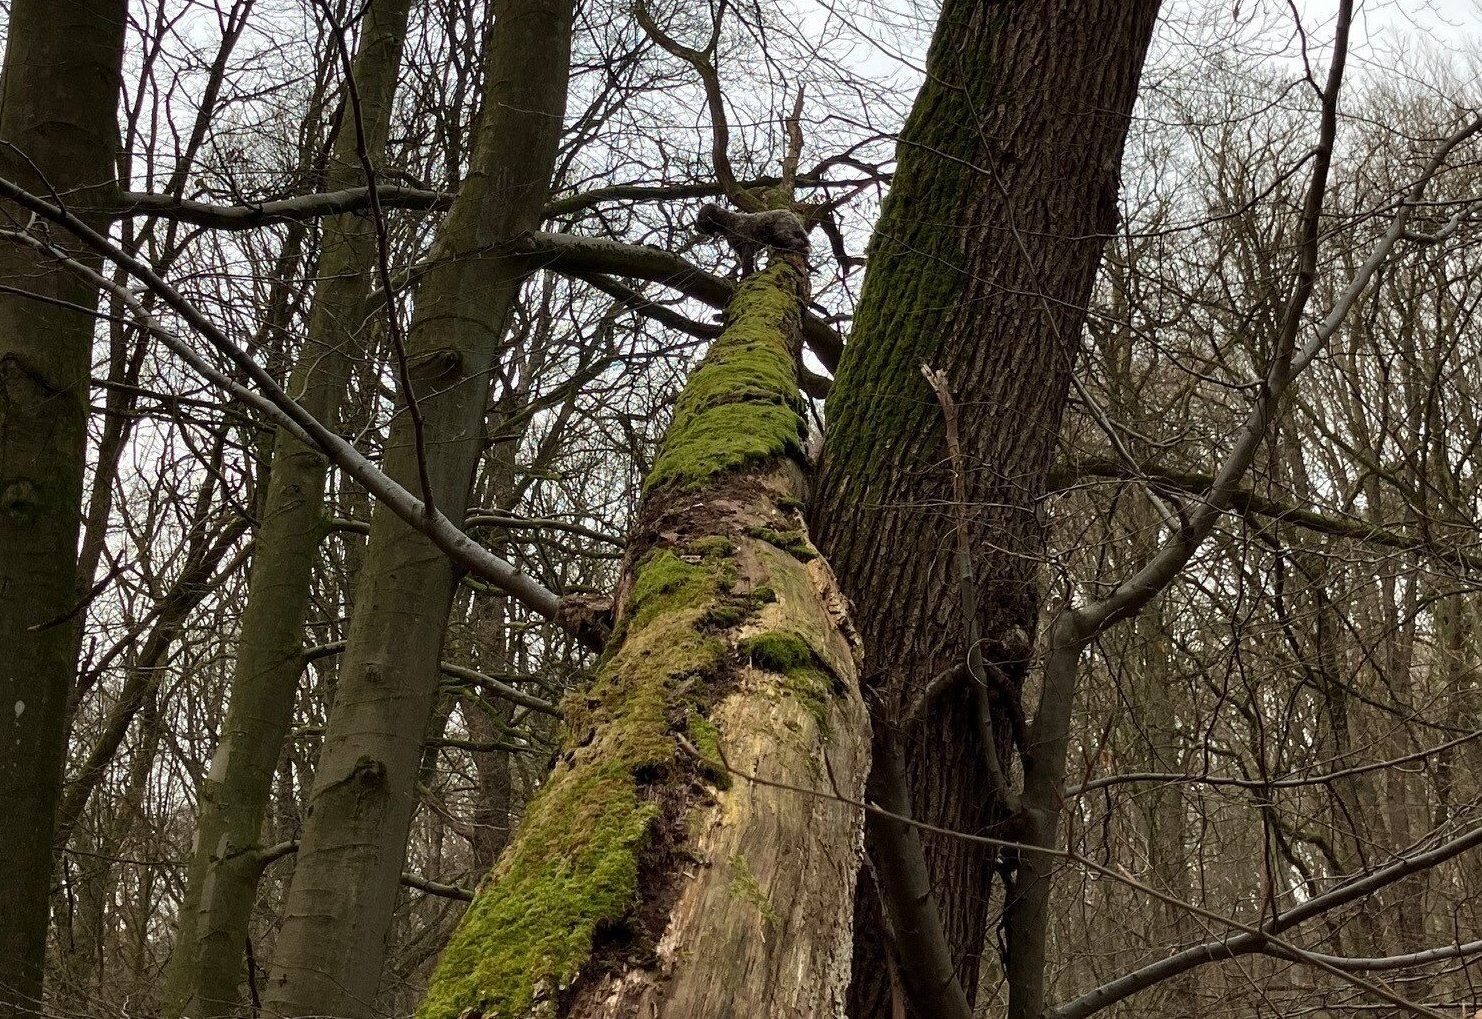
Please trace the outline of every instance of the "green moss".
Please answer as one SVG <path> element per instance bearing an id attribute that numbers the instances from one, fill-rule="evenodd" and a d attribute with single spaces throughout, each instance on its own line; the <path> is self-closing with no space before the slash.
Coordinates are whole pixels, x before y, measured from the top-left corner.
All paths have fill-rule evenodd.
<path id="1" fill-rule="evenodd" d="M 541 841 L 525 840 L 516 845 L 491 890 L 477 896 L 444 953 L 418 1015 L 424 1019 L 452 1019 L 474 1006 L 487 1016 L 520 1016 L 539 998 L 552 997 L 574 980 L 599 928 L 616 923 L 629 912 L 637 892 L 637 855 L 658 810 L 639 801 L 631 775 L 614 765 L 563 783 L 537 799 L 525 823 L 544 832 Z"/>
<path id="2" fill-rule="evenodd" d="M 812 666 L 817 661 L 814 652 L 802 638 L 792 633 L 768 632 L 749 638 L 741 643 L 739 651 L 755 665 L 783 675 L 794 670 Z"/>
<path id="3" fill-rule="evenodd" d="M 804 503 L 799 499 L 789 496 L 780 496 L 775 499 L 775 504 L 783 513 L 792 512 L 803 512 L 806 508 Z"/>
<path id="4" fill-rule="evenodd" d="M 732 598 L 719 603 L 710 610 L 702 620 L 702 624 L 706 629 L 717 630 L 729 629 L 744 621 L 755 609 L 749 600 Z"/>
<path id="5" fill-rule="evenodd" d="M 489 1019 L 525 1017 L 537 1003 L 555 998 L 575 980 L 601 937 L 627 924 L 638 896 L 639 864 L 660 812 L 644 788 L 674 766 L 677 748 L 673 733 L 689 711 L 686 692 L 696 677 L 711 674 L 724 664 L 726 644 L 699 631 L 698 622 L 712 607 L 718 590 L 714 565 L 690 565 L 668 551 L 659 551 L 638 568 L 621 643 L 601 665 L 592 688 L 569 715 L 572 748 L 528 808 L 518 834 L 489 882 L 482 887 L 440 960 L 418 1016 L 422 1019 L 453 1019 L 474 1008 Z"/>
<path id="6" fill-rule="evenodd" d="M 757 605 L 762 605 L 769 604 L 776 601 L 777 597 L 776 591 L 773 587 L 766 585 L 757 587 L 753 592 L 752 597 Z"/>
<path id="7" fill-rule="evenodd" d="M 673 552 L 665 549 L 651 554 L 639 568 L 626 608 L 626 625 L 629 629 L 642 627 L 660 614 L 691 606 L 713 595 L 717 573 L 715 568 L 704 563 L 694 564 L 686 562 Z"/>
<path id="8" fill-rule="evenodd" d="M 821 668 L 803 668 L 785 674 L 785 685 L 794 698 L 813 716 L 820 730 L 827 729 L 827 719 L 830 702 L 835 693 L 835 684 L 832 675 Z"/>
<path id="9" fill-rule="evenodd" d="M 796 379 L 794 341 L 799 324 L 801 281 L 798 270 L 782 262 L 744 280 L 728 308 L 727 326 L 682 392 L 659 454 L 645 485 L 645 492 L 672 485 L 684 489 L 694 489 L 718 474 L 799 453 L 806 431 Z"/>
<path id="10" fill-rule="evenodd" d="M 779 531 L 765 526 L 753 526 L 748 528 L 747 533 L 751 536 L 767 542 L 791 555 L 803 563 L 817 558 L 817 553 L 804 533 L 798 530 Z"/>
<path id="11" fill-rule="evenodd" d="M 702 757 L 701 772 L 712 784 L 721 789 L 731 789 L 732 778 L 724 763 L 724 759 L 720 751 L 720 731 L 716 725 L 698 712 L 694 712 L 689 717 L 686 724 L 686 730 L 690 741 Z"/>
<path id="12" fill-rule="evenodd" d="M 764 922 L 769 926 L 773 926 L 780 922 L 780 916 L 744 858 L 738 854 L 730 856 L 729 865 L 731 876 L 729 888 L 730 895 L 736 900 L 750 903 L 756 907 Z"/>
<path id="13" fill-rule="evenodd" d="M 812 714 L 821 728 L 825 725 L 830 701 L 836 692 L 833 675 L 805 640 L 796 634 L 783 632 L 767 632 L 743 641 L 739 650 L 755 666 L 782 675 L 786 689 Z"/>
<path id="14" fill-rule="evenodd" d="M 729 538 L 718 535 L 712 535 L 693 540 L 688 547 L 695 554 L 704 557 L 722 557 L 732 555 L 735 551 L 735 545 Z"/>
<path id="15" fill-rule="evenodd" d="M 821 490 L 827 503 L 830 482 L 848 479 L 849 498 L 872 491 L 882 509 L 857 517 L 868 521 L 896 511 L 889 497 L 902 450 L 910 449 L 918 463 L 932 463 L 945 456 L 941 410 L 919 367 L 924 363 L 942 368 L 944 359 L 956 357 L 948 344 L 964 330 L 955 327 L 975 273 L 965 253 L 977 225 L 966 213 L 987 187 L 976 169 L 999 142 L 959 128 L 997 104 L 1004 80 L 992 67 L 996 47 L 982 42 L 995 30 L 974 22 L 988 5 L 961 4 L 941 18 L 928 62 L 930 70 L 900 136 L 897 169 L 873 234 L 868 255 L 869 265 L 846 346 L 827 401 L 829 479 Z M 930 436 L 935 446 L 922 448 L 921 436 Z M 963 342 L 982 343 L 974 334 Z"/>

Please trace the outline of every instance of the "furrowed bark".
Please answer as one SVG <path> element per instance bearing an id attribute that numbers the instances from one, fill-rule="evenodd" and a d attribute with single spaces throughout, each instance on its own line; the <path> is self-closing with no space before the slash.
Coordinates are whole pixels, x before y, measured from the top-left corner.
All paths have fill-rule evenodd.
<path id="1" fill-rule="evenodd" d="M 619 590 L 618 625 L 591 690 L 568 701 L 566 749 L 442 957 L 419 1017 L 562 1017 L 842 1016 L 848 980 L 854 881 L 860 855 L 861 813 L 843 801 L 861 795 L 867 766 L 867 716 L 857 688 L 857 645 L 831 572 L 813 550 L 800 516 L 800 445 L 805 433 L 795 375 L 804 279 L 800 266 L 783 260 L 743 282 L 727 312 L 725 330 L 685 388 L 647 487 Z"/>
<path id="2" fill-rule="evenodd" d="M 319 762 L 264 1004 L 270 1015 L 359 1017 L 373 1007 L 405 852 L 423 740 L 438 687 L 438 664 L 457 573 L 448 558 L 420 532 L 378 504 L 357 589 L 349 639 Z M 410 491 L 431 496 L 439 512 L 463 520 L 474 468 L 482 451 L 491 364 L 497 361 L 524 267 L 502 251 L 508 239 L 536 228 L 549 190 L 565 107 L 573 12 L 573 0 L 503 0 L 497 4 L 488 53 L 484 116 L 471 169 L 438 236 L 439 259 L 421 280 L 407 343 L 408 367 L 418 412 L 397 415 L 387 444 L 386 473 Z"/>
<path id="3" fill-rule="evenodd" d="M 13 293 L 0 294 L 0 650 L 0 796 L 11 828 L 0 849 L 0 1011 L 22 1015 L 39 1013 L 53 856 L 53 835 L 64 753 L 67 701 L 76 673 L 70 619 L 78 601 L 76 567 L 86 446 L 96 288 L 24 247 L 0 246 L 0 283 L 76 306 L 69 308 Z M 123 0 L 18 0 L 9 6 L 8 37 L 0 90 L 0 174 L 59 200 L 94 223 L 114 190 L 115 125 L 127 7 Z M 25 221 L 26 215 L 8 204 L 0 213 Z M 79 253 L 96 267 L 97 256 Z"/>
<path id="4" fill-rule="evenodd" d="M 904 755 L 917 818 L 950 830 L 1014 837 L 1009 810 L 992 794 L 994 770 L 1010 776 L 1016 730 L 1023 731 L 1020 694 L 1038 610 L 1036 575 L 1044 538 L 1038 512 L 1074 367 L 1084 314 L 1106 235 L 1115 225 L 1120 157 L 1144 57 L 1156 18 L 1157 0 L 998 4 L 948 0 L 940 17 L 923 87 L 901 136 L 897 170 L 876 231 L 852 335 L 828 402 L 828 431 L 814 519 L 820 544 L 856 607 L 867 656 L 864 674 L 879 678 L 875 738 L 897 743 Z M 969 650 L 952 553 L 956 537 L 942 413 L 920 371 L 924 363 L 944 375 L 961 410 L 970 554 L 978 588 L 976 625 L 992 688 L 959 681 L 916 721 L 900 726 L 914 697 L 934 678 L 965 663 Z M 986 847 L 925 834 L 924 853 L 959 980 L 971 1003 L 986 931 L 995 853 Z M 877 897 L 869 881 L 861 881 L 851 1015 L 890 1017 L 892 997 Z M 989 766 L 982 731 L 992 731 L 999 766 Z M 976 716 L 987 704 L 987 730 Z M 872 818 L 870 839 L 883 832 Z"/>
<path id="5" fill-rule="evenodd" d="M 239 1004 L 248 928 L 260 873 L 257 852 L 274 774 L 290 724 L 303 662 L 303 630 L 318 547 L 325 534 L 323 506 L 327 464 L 321 455 L 282 428 L 275 435 L 268 487 L 262 508 L 226 718 L 210 771 L 199 792 L 199 816 L 178 930 L 166 977 L 166 1015 L 204 1017 L 232 1014 Z M 345 213 L 324 222 L 317 288 L 307 336 L 288 388 L 305 409 L 333 428 L 348 385 L 352 357 L 361 345 L 357 331 L 377 254 L 377 228 L 371 216 Z M 360 49 L 352 67 L 357 103 L 345 102 L 325 183 L 330 190 L 364 181 L 359 151 L 377 160 L 385 149 L 411 0 L 376 0 L 366 12 Z"/>

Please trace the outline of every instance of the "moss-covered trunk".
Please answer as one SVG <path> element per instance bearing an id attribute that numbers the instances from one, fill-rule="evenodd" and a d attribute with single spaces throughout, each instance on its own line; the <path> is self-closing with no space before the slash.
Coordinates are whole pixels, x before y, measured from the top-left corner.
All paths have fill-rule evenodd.
<path id="1" fill-rule="evenodd" d="M 76 560 L 83 488 L 96 288 L 60 266 L 42 262 L 30 248 L 6 244 L 0 249 L 0 407 L 0 720 L 0 797 L 10 829 L 0 845 L 0 1013 L 25 1015 L 40 1010 L 44 948 L 48 921 L 54 826 L 64 752 L 67 703 L 75 672 L 70 618 L 77 605 Z M 117 107 L 127 5 L 123 0 L 17 0 L 10 4 L 0 103 L 0 175 L 47 198 L 58 196 L 74 211 L 98 225 L 88 210 L 108 203 L 113 186 Z M 27 214 L 10 207 L 0 209 L 7 226 L 27 223 Z M 92 266 L 97 257 L 77 251 Z"/>
<path id="2" fill-rule="evenodd" d="M 1086 308 L 1105 237 L 1114 228 L 1122 148 L 1158 0 L 1040 0 L 1011 4 L 948 0 L 941 13 L 922 89 L 900 139 L 897 170 L 875 234 L 854 325 L 828 405 L 828 429 L 815 512 L 818 540 L 854 604 L 866 651 L 865 673 L 880 680 L 874 736 L 895 742 L 906 761 L 911 806 L 919 819 L 960 832 L 1016 834 L 993 773 L 1008 773 L 1022 710 L 1019 700 L 1038 609 L 1036 576 L 1044 545 L 1039 505 L 1066 401 Z M 927 835 L 924 849 L 956 970 L 971 1001 L 989 920 L 995 854 L 980 845 Z M 969 631 L 952 550 L 958 538 L 943 412 L 920 371 L 923 364 L 942 372 L 960 409 L 969 559 L 977 583 L 975 625 L 991 684 L 959 682 L 916 719 L 904 723 L 908 707 L 933 678 L 967 663 Z M 852 1015 L 883 1018 L 893 1014 L 885 941 L 874 887 L 862 880 Z M 871 855 L 897 848 L 871 827 Z M 989 767 L 983 731 L 992 732 L 1000 765 Z M 1029 971 L 1043 962 L 1020 957 Z"/>
<path id="3" fill-rule="evenodd" d="M 843 599 L 803 530 L 798 453 L 804 429 L 794 372 L 804 275 L 798 265 L 780 261 L 744 282 L 728 310 L 725 330 L 686 387 L 650 478 L 619 591 L 617 628 L 591 688 L 568 702 L 565 752 L 440 960 L 421 1018 L 567 1016 L 571 1017 L 842 1016 L 848 977 L 855 871 L 860 858 L 861 813 L 837 797 L 859 798 L 867 765 L 867 720 L 857 687 L 857 652 Z"/>
<path id="4" fill-rule="evenodd" d="M 439 680 L 438 664 L 457 574 L 451 562 L 429 539 L 381 505 L 374 513 L 332 711 L 327 725 L 264 1002 L 270 1015 L 356 1017 L 372 1012 L 416 800 L 415 784 Z M 408 369 L 418 413 L 402 408 L 392 422 L 383 469 L 405 488 L 421 496 L 426 485 L 439 512 L 463 520 L 475 467 L 482 452 L 491 370 L 508 353 L 501 347 L 525 266 L 505 253 L 508 240 L 537 226 L 549 189 L 564 118 L 574 0 L 498 0 L 488 49 L 482 120 L 470 168 L 438 237 L 415 296 L 416 308 L 406 341 Z"/>
<path id="5" fill-rule="evenodd" d="M 269 481 L 262 508 L 227 713 L 210 771 L 199 792 L 199 815 L 178 930 L 166 977 L 166 1015 L 204 1017 L 233 1014 L 239 1005 L 248 930 L 260 869 L 257 852 L 274 774 L 291 721 L 302 662 L 303 632 L 317 550 L 322 537 L 326 462 L 281 428 L 275 436 Z M 377 257 L 377 227 L 369 215 L 343 214 L 325 220 L 315 298 L 306 339 L 288 389 L 318 419 L 334 426 L 347 389 L 351 362 L 361 346 L 357 328 Z M 365 182 L 360 151 L 378 162 L 385 148 L 411 0 L 377 0 L 368 7 L 352 72 L 356 102 L 345 102 L 325 182 L 326 191 Z"/>

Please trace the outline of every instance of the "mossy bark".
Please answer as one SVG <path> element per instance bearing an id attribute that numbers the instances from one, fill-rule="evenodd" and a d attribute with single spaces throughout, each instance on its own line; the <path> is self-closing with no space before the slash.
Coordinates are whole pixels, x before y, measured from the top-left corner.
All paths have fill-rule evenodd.
<path id="1" fill-rule="evenodd" d="M 18 289 L 0 293 L 0 650 L 0 799 L 11 827 L 0 849 L 0 1013 L 23 1015 L 39 1012 L 52 871 L 54 825 L 64 756 L 67 702 L 76 675 L 70 618 L 77 605 L 76 561 L 83 490 L 96 288 L 20 245 L 0 244 L 0 284 Z M 106 225 L 89 211 L 109 205 L 115 187 L 116 115 L 127 13 L 124 0 L 16 0 L 10 6 L 0 93 L 0 175 L 50 200 L 60 200 L 96 227 Z M 8 207 L 0 211 L 8 225 L 27 223 L 27 214 Z M 97 257 L 76 251 L 89 265 L 98 266 Z M 63 235 L 55 243 L 72 246 Z"/>
<path id="2" fill-rule="evenodd" d="M 265 1009 L 274 1016 L 366 1016 L 374 1006 L 415 800 L 415 782 L 439 681 L 438 664 L 457 573 L 446 556 L 419 532 L 380 505 L 375 510 L 333 707 L 326 729 L 265 997 Z M 409 369 L 422 424 L 421 442 L 404 407 L 391 424 L 384 470 L 408 490 L 421 494 L 424 471 L 436 508 L 453 520 L 463 519 L 474 470 L 483 449 L 491 364 L 501 361 L 508 320 L 525 268 L 505 252 L 508 240 L 537 226 L 550 185 L 565 109 L 574 3 L 570 0 L 501 0 L 495 4 L 480 128 L 468 175 L 438 235 L 431 264 L 417 287 L 415 311 L 407 339 Z"/>
<path id="3" fill-rule="evenodd" d="M 941 408 L 920 372 L 923 364 L 943 372 L 960 408 L 970 540 L 984 653 L 1004 682 L 987 696 L 1002 772 L 1012 774 L 1013 720 L 1037 614 L 1036 573 L 1044 545 L 1039 501 L 1059 432 L 1086 307 L 1105 238 L 1115 225 L 1121 152 L 1145 52 L 1159 9 L 1156 0 L 1038 0 L 1014 5 L 948 0 L 941 13 L 923 87 L 901 136 L 897 170 L 875 234 L 854 326 L 831 396 L 815 520 L 820 545 L 854 603 L 867 654 L 866 675 L 881 677 L 875 734 L 898 742 L 906 760 L 913 809 L 922 821 L 969 833 L 991 832 L 1007 818 L 996 797 L 975 717 L 986 697 L 962 683 L 906 731 L 891 732 L 915 696 L 932 678 L 965 662 L 968 651 L 953 558 L 955 513 L 942 511 L 954 501 Z M 971 999 L 988 924 L 994 853 L 958 840 L 925 836 L 926 855 L 959 978 Z M 882 924 L 877 919 L 859 923 L 851 1013 L 864 1018 L 892 1015 Z M 878 918 L 877 896 L 868 882 L 861 882 L 859 907 Z"/>
<path id="4" fill-rule="evenodd" d="M 240 1005 L 246 941 L 260 870 L 257 853 L 274 774 L 292 718 L 302 661 L 303 631 L 319 543 L 323 538 L 326 461 L 281 429 L 275 436 L 267 493 L 263 500 L 227 713 L 210 771 L 200 789 L 197 828 L 165 989 L 166 1015 L 204 1017 L 234 1014 Z M 290 393 L 322 422 L 334 424 L 344 401 L 353 357 L 362 349 L 363 310 L 377 256 L 377 229 L 369 215 L 343 214 L 325 220 L 309 331 L 288 385 Z M 359 49 L 352 68 L 357 103 L 345 102 L 324 183 L 328 191 L 364 183 L 361 149 L 378 161 L 385 149 L 407 27 L 410 0 L 376 0 L 366 11 Z"/>
<path id="5" fill-rule="evenodd" d="M 867 719 L 857 688 L 857 651 L 844 603 L 823 560 L 778 548 L 758 532 L 794 533 L 809 550 L 797 510 L 801 473 L 795 463 L 804 431 L 795 373 L 804 278 L 799 266 L 782 261 L 745 281 L 727 312 L 726 328 L 686 387 L 648 483 L 618 597 L 618 625 L 591 689 L 568 701 L 566 749 L 440 960 L 420 1018 L 559 1016 L 705 1017 L 842 1015 L 848 976 L 854 876 L 860 857 L 861 813 L 837 797 L 859 798 L 867 765 Z"/>

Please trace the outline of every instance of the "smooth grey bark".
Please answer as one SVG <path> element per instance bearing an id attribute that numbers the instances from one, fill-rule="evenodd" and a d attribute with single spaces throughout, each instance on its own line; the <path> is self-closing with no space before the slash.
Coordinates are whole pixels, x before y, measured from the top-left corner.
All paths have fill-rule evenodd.
<path id="1" fill-rule="evenodd" d="M 15 1015 L 39 1012 L 51 884 L 54 824 L 65 746 L 67 704 L 76 669 L 70 617 L 77 604 L 76 560 L 83 491 L 96 287 L 20 245 L 0 245 L 0 285 L 75 305 L 73 309 L 8 290 L 0 293 L 0 707 L 0 795 L 10 828 L 0 850 L 0 1001 Z M 0 79 L 0 174 L 58 199 L 89 220 L 114 190 L 116 123 L 127 6 L 124 0 L 16 0 L 10 7 L 6 53 Z M 3 215 L 27 217 L 8 206 Z"/>
<path id="2" fill-rule="evenodd" d="M 265 1000 L 272 1015 L 356 1017 L 369 1014 L 377 989 L 415 801 L 415 778 L 438 684 L 438 662 L 456 578 L 455 566 L 438 547 L 382 504 L 376 507 L 336 697 L 325 735 Z M 550 186 L 565 108 L 574 4 L 569 0 L 503 0 L 495 5 L 495 22 L 489 46 L 482 122 L 470 172 L 438 234 L 436 259 L 419 282 L 406 358 L 417 412 L 397 415 L 387 445 L 385 473 L 453 519 L 463 519 L 474 468 L 482 451 L 490 365 L 500 358 L 511 308 L 525 268 L 502 249 L 510 239 L 537 226 Z"/>
<path id="3" fill-rule="evenodd" d="M 281 427 L 274 437 L 271 471 L 263 504 L 226 717 L 211 768 L 199 792 L 199 816 L 176 939 L 165 981 L 166 1015 L 207 1017 L 231 1014 L 239 1005 L 248 930 L 261 869 L 258 857 L 265 814 L 281 749 L 290 727 L 303 660 L 303 630 L 319 543 L 323 539 L 326 463 L 321 454 Z M 317 284 L 306 338 L 287 389 L 303 408 L 333 428 L 349 382 L 351 366 L 368 324 L 361 313 L 378 259 L 378 212 L 340 213 L 324 223 Z M 407 28 L 410 0 L 376 0 L 367 9 L 326 176 L 328 189 L 349 187 L 367 176 L 362 160 L 378 162 L 384 153 Z"/>

